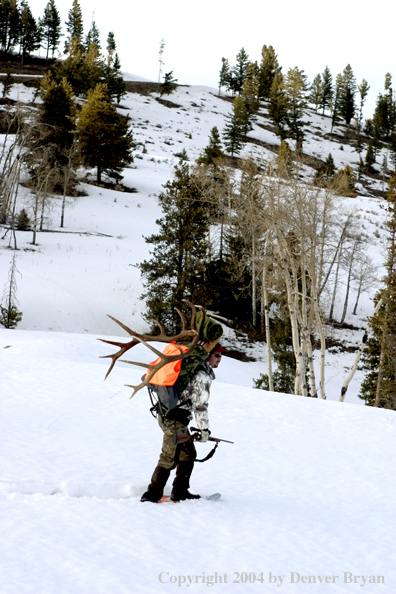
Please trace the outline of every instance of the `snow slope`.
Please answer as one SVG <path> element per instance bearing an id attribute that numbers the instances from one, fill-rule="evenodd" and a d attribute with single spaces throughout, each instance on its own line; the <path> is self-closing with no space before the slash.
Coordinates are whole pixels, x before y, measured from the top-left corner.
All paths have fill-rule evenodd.
<path id="1" fill-rule="evenodd" d="M 112 350 L 89 335 L 54 332 L 0 331 L 0 372 L 2 380 L 0 426 L 0 548 L 0 590 L 2 594 L 101 594 L 169 593 L 185 588 L 204 593 L 208 587 L 225 593 L 250 592 L 350 593 L 393 594 L 396 588 L 394 564 L 396 484 L 394 462 L 396 421 L 394 412 L 255 390 L 225 382 L 237 378 L 244 364 L 224 357 L 212 388 L 210 415 L 213 434 L 236 443 L 221 444 L 213 459 L 195 467 L 191 490 L 205 494 L 221 491 L 221 502 L 196 501 L 159 505 L 138 502 L 157 460 L 162 434 L 148 411 L 148 396 L 142 391 L 129 401 L 130 389 L 122 385 L 138 382 L 140 371 L 119 363 L 104 383 L 107 362 L 97 357 Z M 148 359 L 140 345 L 135 356 Z M 209 449 L 208 444 L 200 444 L 199 455 Z"/>
<path id="2" fill-rule="evenodd" d="M 111 314 L 141 332 L 147 328 L 142 318 L 145 303 L 140 299 L 143 290 L 138 264 L 150 257 L 150 247 L 143 239 L 158 230 L 155 221 L 161 215 L 157 199 L 164 183 L 172 178 L 174 165 L 178 162 L 177 154 L 186 148 L 192 162 L 207 144 L 211 128 L 216 125 L 221 132 L 232 104 L 216 96 L 216 90 L 209 87 L 181 86 L 168 98 L 175 107 L 168 107 L 157 101 L 155 94 L 145 96 L 129 92 L 122 102 L 120 113 L 131 115 L 134 138 L 137 145 L 134 164 L 124 171 L 124 185 L 137 191 L 133 193 L 103 189 L 82 182 L 80 188 L 87 194 L 75 200 L 70 199 L 66 209 L 64 229 L 60 229 L 60 199 L 54 197 L 45 213 L 44 232 L 38 234 L 37 246 L 31 245 L 32 232 L 17 232 L 17 297 L 24 318 L 17 328 L 28 330 L 112 335 L 118 328 L 105 314 Z M 340 214 L 353 209 L 360 217 L 361 231 L 368 236 L 368 251 L 377 265 L 380 279 L 383 259 L 383 214 L 378 197 L 340 198 Z M 320 136 L 329 125 L 329 119 L 307 111 L 307 118 L 311 123 L 303 150 L 310 154 L 325 157 L 331 150 L 337 167 L 348 163 L 356 167 L 357 155 L 347 145 L 341 150 L 338 140 L 325 140 Z M 353 364 L 354 353 L 332 353 L 327 354 L 327 398 L 337 400 L 344 380 Z M 268 144 L 246 144 L 242 154 L 246 156 L 251 154 L 262 163 L 274 156 L 266 145 L 277 145 L 279 141 L 271 131 L 260 126 L 268 124 L 263 108 L 249 136 Z M 262 347 L 246 344 L 244 348 L 248 354 L 257 358 L 259 362 L 245 364 L 240 371 L 240 385 L 251 387 L 260 373 L 266 373 L 266 353 Z M 357 316 L 351 314 L 356 293 L 352 288 L 346 321 L 360 328 L 365 327 L 367 318 L 373 311 L 372 298 L 376 289 L 374 285 L 370 291 L 361 296 Z M 13 244 L 9 233 L 5 238 L 3 228 L 0 232 L 0 291 L 7 286 L 9 269 L 14 252 L 7 247 Z M 334 338 L 349 345 L 357 345 L 363 331 L 332 331 Z M 32 89 L 17 83 L 12 89 L 11 98 L 27 102 L 33 99 Z M 347 402 L 363 403 L 357 397 L 362 374 L 358 372 L 347 393 Z M 20 187 L 18 212 L 24 205 L 32 217 L 31 195 L 28 189 Z M 336 320 L 342 310 L 345 289 L 341 290 L 337 303 Z M 130 74 L 129 79 L 140 78 Z"/>

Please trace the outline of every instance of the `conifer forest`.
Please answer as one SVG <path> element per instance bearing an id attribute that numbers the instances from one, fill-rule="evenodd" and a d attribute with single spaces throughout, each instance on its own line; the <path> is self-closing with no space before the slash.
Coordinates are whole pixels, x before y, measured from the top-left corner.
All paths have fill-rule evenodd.
<path id="1" fill-rule="evenodd" d="M 142 315 L 147 328 L 158 321 L 169 331 L 178 331 L 180 319 L 175 313 L 184 298 L 201 305 L 226 326 L 263 345 L 266 353 L 266 369 L 255 381 L 255 388 L 326 399 L 326 356 L 333 348 L 347 348 L 331 338 L 330 328 L 349 328 L 353 319 L 361 332 L 361 343 L 354 346 L 355 361 L 338 397 L 343 402 L 356 369 L 364 373 L 359 395 L 366 405 L 396 410 L 396 94 L 390 73 L 384 73 L 384 84 L 371 117 L 363 117 L 370 81 L 356 79 L 350 63 L 338 74 L 326 66 L 311 80 L 298 66 L 284 70 L 272 45 L 262 45 L 261 56 L 250 57 L 243 47 L 234 58 L 224 58 L 212 67 L 219 72 L 218 89 L 206 94 L 199 105 L 191 100 L 189 87 L 178 82 L 175 71 L 161 73 L 163 43 L 159 52 L 160 80 L 156 83 L 130 81 L 123 75 L 114 32 L 100 32 L 93 19 L 89 30 L 84 32 L 82 6 L 74 0 L 63 24 L 55 0 L 49 0 L 42 15 L 33 16 L 27 0 L 0 0 L 1 97 L 0 102 L 0 223 L 1 247 L 19 255 L 21 233 L 29 234 L 31 250 L 40 245 L 40 237 L 49 230 L 48 219 L 55 203 L 61 216 L 52 227 L 66 233 L 71 199 L 77 201 L 84 196 L 84 184 L 134 196 L 133 173 L 145 164 L 159 162 L 157 153 L 147 158 L 158 134 L 163 134 L 170 174 L 160 185 L 156 198 L 155 231 L 145 234 L 146 256 L 134 264 L 140 279 L 138 293 L 145 307 Z M 13 257 L 3 280 L 0 323 L 8 329 L 20 325 L 24 314 L 18 300 L 18 258 Z M 361 196 L 377 199 L 382 212 L 376 238 L 366 229 L 357 205 Z M 144 108 L 164 109 L 163 121 L 153 124 L 126 105 L 129 94 L 138 96 Z M 173 123 L 185 115 L 196 122 L 208 114 L 205 131 Z M 362 297 L 371 294 L 371 311 L 364 322 L 356 320 Z M 12 90 L 24 86 L 30 93 L 28 101 L 16 97 Z M 382 263 L 373 257 L 373 241 L 381 241 Z"/>

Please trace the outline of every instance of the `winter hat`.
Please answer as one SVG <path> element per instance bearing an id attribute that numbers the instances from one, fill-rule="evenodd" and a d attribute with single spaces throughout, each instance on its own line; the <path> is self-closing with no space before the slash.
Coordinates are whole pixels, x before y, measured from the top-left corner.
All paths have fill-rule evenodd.
<path id="1" fill-rule="evenodd" d="M 211 355 L 215 353 L 218 353 L 223 354 L 229 352 L 224 348 L 222 347 L 220 343 L 218 343 L 210 353 Z"/>

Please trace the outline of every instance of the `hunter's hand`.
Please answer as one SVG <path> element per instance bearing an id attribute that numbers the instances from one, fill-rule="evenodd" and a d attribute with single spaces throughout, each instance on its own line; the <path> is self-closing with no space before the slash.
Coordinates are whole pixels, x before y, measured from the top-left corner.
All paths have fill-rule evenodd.
<path id="1" fill-rule="evenodd" d="M 201 432 L 200 436 L 199 441 L 203 443 L 207 442 L 210 434 L 210 431 L 207 429 L 202 429 Z"/>

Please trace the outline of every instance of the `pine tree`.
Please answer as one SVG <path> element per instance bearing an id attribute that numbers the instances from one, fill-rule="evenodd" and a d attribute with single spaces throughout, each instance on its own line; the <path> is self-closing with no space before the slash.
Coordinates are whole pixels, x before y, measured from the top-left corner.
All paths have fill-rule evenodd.
<path id="1" fill-rule="evenodd" d="M 85 50 L 89 52 L 90 45 L 94 43 L 100 53 L 101 49 L 100 38 L 100 33 L 98 28 L 94 20 L 93 19 L 91 26 L 91 27 L 86 37 L 85 42 Z"/>
<path id="2" fill-rule="evenodd" d="M 160 94 L 162 98 L 163 95 L 167 95 L 171 94 L 176 88 L 178 86 L 176 85 L 177 79 L 173 79 L 173 71 L 164 74 L 164 81 L 161 86 L 161 90 Z"/>
<path id="3" fill-rule="evenodd" d="M 362 148 L 361 136 L 363 117 L 363 110 L 364 104 L 370 88 L 366 80 L 364 78 L 358 88 L 359 93 L 360 97 L 360 105 L 358 115 L 356 119 L 357 136 L 356 143 L 356 149 L 359 155 L 362 151 L 363 147 Z"/>
<path id="4" fill-rule="evenodd" d="M 307 77 L 302 70 L 296 68 L 289 68 L 285 81 L 285 91 L 287 102 L 287 123 L 289 130 L 289 136 L 296 141 L 296 149 L 301 151 L 304 135 L 303 129 L 305 124 L 303 120 L 304 110 L 307 105 L 306 93 L 307 91 Z"/>
<path id="5" fill-rule="evenodd" d="M 1 0 L 0 5 L 0 38 L 1 50 L 7 53 L 12 51 L 19 41 L 21 26 L 21 17 L 17 2 L 17 0 Z"/>
<path id="6" fill-rule="evenodd" d="M 276 75 L 281 73 L 281 67 L 279 66 L 278 59 L 273 47 L 264 45 L 262 49 L 262 57 L 259 69 L 259 73 L 258 75 L 259 81 L 258 98 L 269 98 L 273 81 Z"/>
<path id="7" fill-rule="evenodd" d="M 224 143 L 227 150 L 232 156 L 235 154 L 239 154 L 243 146 L 244 141 L 243 140 L 249 126 L 249 115 L 244 102 L 240 96 L 236 96 L 232 104 L 233 112 L 232 116 L 227 115 L 225 119 L 229 120 L 224 129 L 223 134 Z"/>
<path id="8" fill-rule="evenodd" d="M 269 97 L 269 116 L 275 127 L 275 133 L 282 141 L 288 137 L 287 129 L 288 101 L 285 88 L 284 75 L 280 72 L 275 75 L 272 85 Z"/>
<path id="9" fill-rule="evenodd" d="M 80 91 L 85 97 L 89 90 L 95 88 L 97 84 L 104 81 L 105 77 L 106 65 L 98 47 L 95 42 L 90 43 L 88 51 L 84 54 L 81 66 L 80 80 L 81 82 Z"/>
<path id="10" fill-rule="evenodd" d="M 111 103 L 108 95 L 106 83 L 99 83 L 94 89 L 89 91 L 86 103 L 82 106 L 77 125 L 77 131 L 81 154 L 84 164 L 88 167 L 97 167 L 97 182 L 101 183 L 101 173 L 106 173 L 117 180 L 121 179 L 120 171 L 133 160 L 131 153 L 132 141 L 132 134 L 129 129 L 130 123 L 129 117 L 123 117 L 118 114 L 115 107 Z"/>
<path id="11" fill-rule="evenodd" d="M 16 296 L 16 291 L 17 287 L 16 280 L 16 275 L 18 271 L 16 267 L 16 257 L 14 253 L 9 273 L 9 282 L 4 291 L 3 298 L 3 304 L 0 305 L 0 324 L 9 329 L 15 328 L 22 318 L 22 312 L 18 311 L 17 307 L 18 303 Z"/>
<path id="12" fill-rule="evenodd" d="M 113 64 L 114 58 L 116 51 L 116 46 L 115 37 L 113 32 L 109 32 L 108 35 L 106 42 L 107 58 L 109 68 Z"/>
<path id="13" fill-rule="evenodd" d="M 355 95 L 357 91 L 356 79 L 355 78 L 351 66 L 348 64 L 345 68 L 342 74 L 342 82 L 339 109 L 340 114 L 346 122 L 347 126 L 349 126 L 351 121 L 355 114 L 356 108 L 355 99 Z"/>
<path id="14" fill-rule="evenodd" d="M 323 93 L 324 89 L 322 79 L 319 73 L 314 79 L 312 84 L 310 88 L 310 93 L 308 97 L 309 102 L 314 106 L 316 113 L 319 107 L 323 105 Z"/>
<path id="15" fill-rule="evenodd" d="M 223 57 L 222 60 L 222 66 L 219 75 L 219 97 L 221 92 L 221 88 L 223 87 L 228 89 L 230 77 L 230 67 L 228 59 L 227 59 Z"/>
<path id="16" fill-rule="evenodd" d="M 5 98 L 7 97 L 11 90 L 13 85 L 15 84 L 15 80 L 11 73 L 11 69 L 7 68 L 6 75 L 2 82 L 3 86 L 2 97 Z"/>
<path id="17" fill-rule="evenodd" d="M 22 231 L 26 231 L 30 229 L 30 224 L 31 222 L 26 210 L 23 208 L 19 214 L 17 218 L 17 226 L 16 224 L 17 229 Z"/>
<path id="18" fill-rule="evenodd" d="M 281 175 L 286 173 L 288 175 L 292 173 L 293 169 L 293 154 L 288 143 L 284 140 L 282 140 L 278 152 L 276 159 L 277 166 L 278 170 Z"/>
<path id="19" fill-rule="evenodd" d="M 259 83 L 258 79 L 257 74 L 258 67 L 257 62 L 253 63 L 251 62 L 249 65 L 242 93 L 242 97 L 245 103 L 247 109 L 250 115 L 252 115 L 256 113 L 258 109 L 258 91 Z"/>
<path id="20" fill-rule="evenodd" d="M 211 165 L 215 164 L 216 160 L 224 156 L 221 143 L 220 135 L 217 127 L 213 127 L 210 134 L 208 146 L 204 150 L 197 160 L 197 163 L 203 165 Z"/>
<path id="21" fill-rule="evenodd" d="M 390 176 L 387 197 L 389 217 L 386 223 L 387 229 L 387 259 L 385 264 L 386 274 L 383 281 L 384 286 L 377 295 L 375 299 L 383 298 L 383 304 L 378 313 L 373 319 L 373 336 L 367 341 L 365 350 L 363 354 L 363 366 L 366 372 L 366 376 L 361 388 L 360 397 L 365 400 L 366 404 L 396 410 L 396 174 Z"/>
<path id="22" fill-rule="evenodd" d="M 319 185 L 326 185 L 327 183 L 332 181 L 336 172 L 334 160 L 330 152 L 326 160 L 317 170 L 315 174 L 315 182 Z"/>
<path id="23" fill-rule="evenodd" d="M 180 321 L 173 308 L 179 307 L 183 298 L 187 298 L 196 303 L 206 306 L 206 268 L 209 256 L 209 230 L 207 209 L 201 199 L 199 184 L 192 178 L 188 162 L 183 160 L 175 168 L 174 179 L 164 185 L 165 191 L 159 195 L 158 200 L 162 210 L 162 217 L 156 222 L 159 227 L 159 232 L 146 238 L 146 242 L 153 247 L 152 259 L 141 263 L 141 268 L 145 289 L 144 296 L 148 310 L 147 319 L 158 320 L 170 331 L 175 331 Z"/>
<path id="24" fill-rule="evenodd" d="M 116 99 L 119 104 L 126 92 L 126 86 L 121 73 L 121 65 L 119 57 L 117 52 L 112 58 L 111 51 L 107 45 L 108 53 L 108 58 L 103 82 L 107 83 L 109 97 L 113 100 Z M 114 42 L 114 52 L 116 47 Z"/>
<path id="25" fill-rule="evenodd" d="M 327 65 L 322 74 L 322 83 L 323 87 L 322 98 L 320 106 L 322 108 L 322 112 L 324 115 L 325 110 L 331 110 L 334 95 L 332 75 L 328 66 Z"/>
<path id="26" fill-rule="evenodd" d="M 343 82 L 342 75 L 338 74 L 336 78 L 336 85 L 334 97 L 333 107 L 331 133 L 334 126 L 339 122 L 341 113 L 341 106 L 342 88 Z"/>
<path id="27" fill-rule="evenodd" d="M 64 52 L 67 53 L 69 52 L 73 39 L 76 41 L 78 47 L 81 49 L 83 48 L 83 20 L 81 8 L 78 0 L 73 0 L 72 8 L 69 10 L 68 17 L 68 21 L 65 22 L 67 31 L 69 35 L 65 43 L 65 48 Z"/>
<path id="28" fill-rule="evenodd" d="M 30 8 L 26 0 L 22 0 L 21 5 L 21 18 L 20 35 L 19 39 L 22 57 L 22 61 L 25 56 L 30 54 L 41 46 L 41 31 L 36 21 L 33 16 Z"/>
<path id="29" fill-rule="evenodd" d="M 61 21 L 59 13 L 55 4 L 55 0 L 49 0 L 45 8 L 43 18 L 40 23 L 43 39 L 45 40 L 46 58 L 48 58 L 49 52 L 51 49 L 53 58 L 60 41 L 60 37 L 62 36 L 61 29 Z"/>
<path id="30" fill-rule="evenodd" d="M 41 112 L 41 121 L 48 126 L 48 134 L 46 142 L 57 146 L 60 151 L 70 147 L 73 142 L 74 137 L 76 113 L 76 104 L 72 88 L 69 82 L 64 78 L 59 84 L 52 78 L 51 74 L 47 74 L 42 81 L 40 89 L 40 94 L 42 101 L 40 108 Z"/>
<path id="31" fill-rule="evenodd" d="M 373 166 L 376 162 L 376 159 L 374 153 L 373 144 L 371 140 L 370 139 L 366 153 L 365 162 L 365 169 L 368 173 L 373 171 Z"/>
<path id="32" fill-rule="evenodd" d="M 236 64 L 231 70 L 231 90 L 235 93 L 241 93 L 245 82 L 248 70 L 249 64 L 249 57 L 243 47 L 238 53 L 236 57 Z"/>

